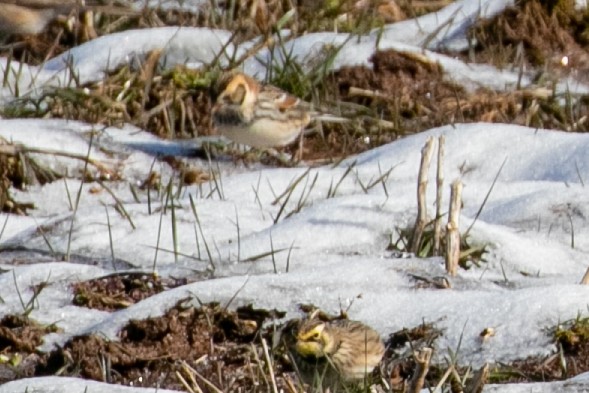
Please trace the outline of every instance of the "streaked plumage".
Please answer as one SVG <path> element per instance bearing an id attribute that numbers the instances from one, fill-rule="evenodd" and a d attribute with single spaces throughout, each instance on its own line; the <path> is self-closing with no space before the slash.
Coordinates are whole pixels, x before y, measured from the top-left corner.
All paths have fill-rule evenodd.
<path id="1" fill-rule="evenodd" d="M 225 88 L 218 97 L 212 111 L 213 125 L 220 133 L 235 142 L 258 148 L 265 148 L 285 146 L 293 142 L 310 122 L 316 113 L 312 111 L 309 104 L 273 86 L 267 85 L 262 85 L 247 75 L 239 73 L 231 78 Z M 324 120 L 335 121 L 345 121 L 345 119 L 333 117 Z"/>
<path id="2" fill-rule="evenodd" d="M 36 9 L 24 7 L 16 4 L 10 4 L 0 3 L 0 33 L 7 34 L 37 34 L 43 31 L 47 25 L 57 14 L 57 10 L 53 8 L 41 9 Z"/>
<path id="3" fill-rule="evenodd" d="M 139 14 L 138 12 L 119 5 L 101 5 L 99 1 L 95 0 L 89 0 L 85 1 L 79 0 L 0 0 L 0 35 L 8 35 L 17 34 L 32 35 L 41 33 L 47 26 L 47 25 L 59 15 L 68 15 L 73 9 L 80 12 L 93 11 L 99 11 L 111 15 L 123 15 L 130 16 Z"/>
<path id="4" fill-rule="evenodd" d="M 303 322 L 299 328 L 295 348 L 298 354 L 306 359 L 327 360 L 336 370 L 343 379 L 348 380 L 361 379 L 372 372 L 375 367 L 379 364 L 384 354 L 385 349 L 380 335 L 373 329 L 359 322 L 346 320 L 338 320 L 326 322 L 315 319 L 311 319 Z"/>

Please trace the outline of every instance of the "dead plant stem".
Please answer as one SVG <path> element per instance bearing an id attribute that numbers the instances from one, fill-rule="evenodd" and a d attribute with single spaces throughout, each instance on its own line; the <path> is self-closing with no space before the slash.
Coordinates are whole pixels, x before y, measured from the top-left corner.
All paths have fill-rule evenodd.
<path id="1" fill-rule="evenodd" d="M 453 182 L 451 189 L 451 197 L 448 222 L 447 227 L 447 235 L 446 264 L 446 270 L 449 275 L 456 276 L 460 255 L 460 241 L 459 220 L 461 208 L 461 203 L 462 183 L 459 179 Z"/>
<path id="2" fill-rule="evenodd" d="M 444 177 L 443 170 L 443 165 L 445 142 L 445 136 L 441 135 L 438 139 L 437 173 L 436 180 L 436 212 L 434 224 L 434 241 L 433 252 L 434 256 L 440 256 L 441 225 L 442 221 L 441 212 Z"/>
<path id="3" fill-rule="evenodd" d="M 432 155 L 433 153 L 433 137 L 429 137 L 426 142 L 426 143 L 422 149 L 417 192 L 418 206 L 416 222 L 415 221 L 413 236 L 411 244 L 411 252 L 416 253 L 418 252 L 421 241 L 427 222 L 427 214 L 426 195 L 428 179 L 428 173 Z"/>
<path id="4" fill-rule="evenodd" d="M 423 348 L 416 353 L 414 357 L 417 364 L 415 372 L 410 382 L 408 392 L 411 393 L 416 393 L 420 392 L 424 385 L 426 376 L 429 370 L 430 362 L 433 350 L 430 348 Z"/>

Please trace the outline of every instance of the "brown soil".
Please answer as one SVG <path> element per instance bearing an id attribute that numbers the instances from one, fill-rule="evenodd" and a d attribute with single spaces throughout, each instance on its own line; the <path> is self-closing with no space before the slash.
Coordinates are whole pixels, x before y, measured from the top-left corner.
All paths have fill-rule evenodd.
<path id="1" fill-rule="evenodd" d="M 414 373 L 417 365 L 413 353 L 425 348 L 434 348 L 436 339 L 442 335 L 442 332 L 433 325 L 425 323 L 412 329 L 403 329 L 390 335 L 386 343 L 386 351 L 382 368 L 394 392 L 403 392 Z M 427 382 L 432 386 L 436 386 L 437 368 L 434 369 L 430 371 Z"/>
<path id="2" fill-rule="evenodd" d="M 361 116 L 364 125 L 356 135 L 331 133 L 324 139 L 330 142 L 324 144 L 334 149 L 339 149 L 339 155 L 357 153 L 392 141 L 400 137 L 454 122 L 479 122 L 477 121 L 525 123 L 525 109 L 528 105 L 526 94 L 508 93 L 499 93 L 482 89 L 474 93 L 468 93 L 464 88 L 446 80 L 443 69 L 438 65 L 416 55 L 388 50 L 375 53 L 371 60 L 373 64 L 372 70 L 366 67 L 352 67 L 344 68 L 335 73 L 336 85 L 343 101 L 360 105 L 370 112 L 370 116 Z M 309 137 L 307 143 L 317 144 L 318 137 Z M 380 118 L 386 122 L 374 121 Z"/>
<path id="3" fill-rule="evenodd" d="M 501 68 L 511 65 L 534 68 L 548 73 L 555 77 L 561 77 L 572 73 L 586 83 L 589 79 L 585 76 L 589 70 L 589 55 L 587 51 L 589 43 L 589 33 L 586 22 L 589 18 L 588 11 L 575 11 L 573 1 L 519 0 L 515 6 L 509 7 L 502 13 L 489 20 L 481 20 L 471 31 L 471 35 L 476 45 L 473 51 L 469 52 L 470 59 L 478 62 L 494 64 Z M 568 59 L 568 65 L 563 65 L 562 60 L 565 55 Z"/>
<path id="4" fill-rule="evenodd" d="M 343 101 L 361 105 L 370 113 L 370 121 L 365 115 L 355 128 L 336 127 L 307 138 L 304 158 L 310 159 L 336 159 L 347 155 L 364 151 L 407 135 L 438 126 L 459 122 L 498 122 L 524 125 L 534 127 L 575 131 L 587 131 L 588 127 L 583 117 L 589 109 L 587 99 L 567 103 L 568 109 L 555 98 L 533 89 L 507 92 L 498 92 L 482 89 L 470 93 L 446 80 L 443 69 L 419 56 L 389 50 L 375 53 L 372 59 L 373 67 L 348 67 L 334 73 L 335 82 L 334 87 Z M 550 91 L 553 82 L 569 74 L 585 82 L 589 73 L 589 31 L 586 27 L 589 19 L 589 11 L 579 13 L 573 9 L 570 1 L 553 1 L 522 0 L 492 19 L 480 21 L 470 32 L 477 46 L 463 56 L 465 60 L 496 64 L 499 68 L 513 66 L 538 71 L 538 86 L 545 87 Z M 564 66 L 562 60 L 567 55 L 568 65 Z M 381 124 L 373 119 L 381 119 L 387 122 Z"/>
<path id="5" fill-rule="evenodd" d="M 175 372 L 181 372 L 181 362 L 185 361 L 207 379 L 225 391 L 235 391 L 240 388 L 249 391 L 261 378 L 263 354 L 257 352 L 260 348 L 260 336 L 271 343 L 269 333 L 262 331 L 262 324 L 266 321 L 282 317 L 284 313 L 259 310 L 248 307 L 241 308 L 234 312 L 227 311 L 218 305 L 212 304 L 197 309 L 180 302 L 163 316 L 140 321 L 132 321 L 120 332 L 120 341 L 112 342 L 98 336 L 76 337 L 65 346 L 50 353 L 38 367 L 36 375 L 51 375 L 60 370 L 61 375 L 73 375 L 96 380 L 135 386 L 146 386 L 184 390 Z"/>
<path id="6" fill-rule="evenodd" d="M 163 279 L 153 275 L 141 273 L 126 273 L 124 274 L 114 274 L 110 276 L 78 283 L 73 286 L 74 297 L 73 302 L 76 305 L 96 309 L 108 311 L 113 311 L 127 307 L 153 295 L 163 292 L 164 290 L 187 284 L 189 283 L 187 279 Z"/>
<path id="7" fill-rule="evenodd" d="M 73 376 L 119 384 L 185 390 L 180 378 L 190 381 L 193 377 L 203 391 L 212 391 L 206 384 L 210 383 L 223 391 L 257 391 L 264 386 L 269 389 L 267 358 L 261 344 L 262 338 L 268 346 L 278 389 L 289 391 L 300 382 L 288 354 L 292 349 L 297 320 L 291 320 L 284 324 L 272 324 L 266 328 L 262 326 L 285 316 L 282 312 L 255 309 L 251 306 L 229 311 L 214 303 L 197 308 L 187 305 L 187 299 L 179 302 L 163 316 L 144 320 L 133 320 L 120 332 L 118 341 L 110 341 L 95 335 L 73 338 L 63 347 L 48 353 L 39 353 L 34 349 L 41 344 L 43 335 L 55 331 L 55 326 L 42 327 L 23 316 L 6 316 L 0 322 L 0 352 L 3 360 L 0 364 L 0 383 L 20 378 L 47 375 Z M 491 383 L 526 382 L 561 380 L 589 370 L 589 341 L 576 339 L 581 335 L 568 333 L 560 340 L 569 369 L 564 373 L 558 354 L 543 358 L 530 358 L 507 365 L 495 366 L 491 369 Z M 393 391 L 401 391 L 408 383 L 417 368 L 413 353 L 426 347 L 435 348 L 437 340 L 443 333 L 432 324 L 424 324 L 411 329 L 404 329 L 391 335 L 386 343 L 387 350 L 378 374 L 389 383 Z M 442 365 L 430 368 L 425 386 L 435 386 L 446 371 Z M 467 369 L 458 369 L 460 375 L 467 373 Z M 329 321 L 334 317 L 319 314 Z M 449 381 L 458 387 L 458 380 Z M 197 373 L 188 370 L 187 366 L 192 367 Z M 150 286 L 153 280 L 147 280 L 146 285 Z"/>
<path id="8" fill-rule="evenodd" d="M 44 356 L 36 353 L 36 347 L 42 344 L 44 335 L 57 331 L 56 327 L 52 325 L 48 326 L 40 326 L 26 316 L 18 315 L 6 315 L 0 321 L 0 384 L 16 379 L 30 377 L 36 375 L 35 368 Z"/>
<path id="9" fill-rule="evenodd" d="M 268 374 L 266 360 L 261 344 L 262 337 L 268 346 L 278 387 L 285 389 L 299 381 L 288 356 L 294 337 L 297 321 L 262 329 L 263 324 L 283 317 L 285 313 L 243 307 L 234 312 L 225 310 L 216 303 L 194 308 L 181 301 L 161 317 L 139 321 L 133 320 L 121 331 L 118 341 L 114 342 L 94 335 L 74 338 L 63 347 L 46 354 L 37 353 L 35 348 L 42 343 L 42 335 L 55 331 L 55 327 L 40 327 L 25 317 L 7 316 L 0 323 L 0 350 L 10 361 L 0 362 L 0 383 L 18 378 L 46 375 L 74 376 L 117 384 L 184 390 L 177 372 L 187 378 L 183 362 L 195 369 L 200 375 L 223 391 L 256 391 L 266 380 Z M 406 353 L 409 345 L 416 349 L 432 345 L 441 333 L 431 325 L 423 325 L 411 330 L 405 329 L 390 336 L 382 369 L 385 375 L 394 383 L 401 384 L 409 378 L 415 366 L 411 356 Z M 211 391 L 201 379 L 197 382 L 204 391 Z M 317 316 L 330 321 L 333 317 L 321 313 Z"/>
<path id="10" fill-rule="evenodd" d="M 336 92 L 343 115 L 353 120 L 349 123 L 339 124 L 323 124 L 319 132 L 313 133 L 306 137 L 303 158 L 308 161 L 336 161 L 349 155 L 359 153 L 395 140 L 401 137 L 439 125 L 446 124 L 453 118 L 456 112 L 454 108 L 457 99 L 466 100 L 467 96 L 463 88 L 445 81 L 443 71 L 439 65 L 417 55 L 389 50 L 375 53 L 371 59 L 373 67 L 347 67 L 335 72 L 327 78 L 327 90 Z M 449 102 L 443 106 L 438 105 L 443 99 Z"/>

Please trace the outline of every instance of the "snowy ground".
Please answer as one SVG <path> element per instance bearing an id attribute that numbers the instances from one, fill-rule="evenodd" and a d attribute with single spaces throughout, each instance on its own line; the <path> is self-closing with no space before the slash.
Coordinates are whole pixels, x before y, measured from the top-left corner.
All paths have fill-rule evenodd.
<path id="1" fill-rule="evenodd" d="M 445 333 L 437 343 L 438 361 L 460 345 L 460 363 L 479 366 L 485 362 L 507 362 L 533 355 L 545 355 L 554 349 L 547 329 L 587 312 L 589 287 L 578 284 L 588 266 L 589 228 L 589 135 L 494 124 L 454 124 L 415 135 L 349 159 L 334 167 L 280 169 L 259 167 L 246 168 L 222 161 L 211 166 L 220 182 L 185 188 L 178 198 L 175 223 L 179 235 L 174 243 L 171 214 L 161 215 L 162 197 L 139 191 L 139 203 L 134 199 L 128 184 L 137 185 L 147 177 L 154 162 L 164 184 L 177 175 L 157 157 L 166 154 L 182 156 L 185 161 L 208 172 L 211 164 L 189 156 L 197 143 L 163 141 L 134 127 L 104 129 L 92 142 L 90 156 L 123 179 L 107 183 L 128 212 L 135 228 L 114 209 L 115 199 L 97 184 L 83 183 L 80 205 L 74 213 L 67 196 L 77 194 L 84 162 L 63 156 L 33 155 L 36 159 L 71 178 L 13 194 L 17 200 L 34 202 L 36 208 L 27 217 L 0 215 L 0 247 L 14 251 L 0 253 L 0 296 L 0 315 L 22 312 L 15 284 L 26 299 L 31 296 L 30 286 L 49 281 L 30 317 L 42 323 L 55 323 L 64 331 L 48 335 L 41 349 L 48 350 L 75 335 L 98 332 L 112 339 L 128 320 L 161 315 L 179 299 L 195 294 L 201 301 L 217 300 L 224 304 L 237 293 L 233 306 L 252 303 L 257 307 L 276 308 L 298 317 L 297 304 L 310 302 L 331 312 L 350 306 L 349 315 L 376 328 L 383 335 L 431 321 Z M 449 183 L 458 178 L 464 182 L 461 232 L 470 226 L 502 164 L 506 162 L 482 213 L 471 231 L 471 244 L 487 245 L 486 263 L 450 278 L 451 289 L 416 289 L 411 275 L 430 277 L 444 275 L 443 260 L 397 255 L 385 250 L 395 229 L 412 225 L 416 211 L 416 182 L 421 148 L 429 136 L 446 136 L 444 211 L 448 205 Z M 88 42 L 70 53 L 82 81 L 97 79 L 108 63 L 111 68 L 165 44 L 169 63 L 206 62 L 231 34 L 222 31 L 194 33 L 192 29 L 167 28 L 132 32 Z M 158 294 L 120 312 L 109 313 L 72 306 L 69 284 L 109 274 L 114 268 L 156 270 L 162 275 L 187 276 L 210 275 L 213 268 L 212 278 Z M 87 155 L 91 125 L 57 120 L 0 120 L 0 136 L 27 146 Z M 79 380 L 53 377 L 17 381 L 0 386 L 0 392 L 148 392 L 154 389 L 126 388 Z M 453 79 L 469 84 L 484 84 L 497 89 L 511 88 L 518 75 L 484 66 L 470 66 L 433 53 L 427 54 L 441 63 Z M 589 378 L 583 376 L 562 383 L 486 386 L 485 392 L 509 392 L 587 391 Z M 480 2 L 483 15 L 499 11 L 506 1 L 464 1 L 457 27 L 436 45 L 459 45 L 464 25 L 477 13 Z M 57 84 L 66 81 L 63 55 L 11 83 Z M 335 65 L 364 62 L 374 49 L 376 37 L 368 36 L 347 45 Z M 317 43 L 339 42 L 343 36 L 325 34 L 305 36 L 292 43 L 297 52 L 308 53 Z M 418 50 L 419 40 L 393 40 L 399 26 L 391 25 L 380 39 L 380 46 Z M 443 22 L 443 15 L 456 15 L 456 4 L 437 15 L 423 17 L 421 27 Z M 280 219 L 273 223 L 285 199 L 283 192 L 302 176 Z M 59 262 L 51 253 L 67 253 L 70 229 L 72 263 Z M 384 183 L 366 190 L 362 187 L 392 168 Z M 561 86 L 575 92 L 586 92 L 588 87 L 568 81 Z M 190 195 L 194 199 L 202 231 L 195 235 L 196 220 L 190 205 Z M 492 326 L 497 334 L 482 343 L 478 333 Z M 245 260 L 272 250 L 283 252 L 251 262 Z M 253 75 L 261 72 L 260 63 L 250 63 L 244 68 Z M 334 196 L 328 193 L 352 165 L 352 172 L 342 180 Z M 27 249 L 29 264 L 12 264 Z M 431 186 L 428 195 L 429 210 L 433 213 L 434 190 Z M 205 253 L 206 244 L 214 249 L 211 262 Z M 10 101 L 10 88 L 2 91 L 3 100 Z M 298 210 L 301 199 L 305 205 L 287 219 L 285 214 Z M 108 221 L 113 240 L 113 262 Z M 574 248 L 570 245 L 574 227 Z"/>

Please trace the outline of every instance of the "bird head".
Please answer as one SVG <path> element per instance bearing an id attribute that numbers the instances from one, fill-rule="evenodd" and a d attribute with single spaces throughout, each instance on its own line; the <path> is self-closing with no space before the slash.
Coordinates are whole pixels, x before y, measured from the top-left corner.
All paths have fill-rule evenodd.
<path id="1" fill-rule="evenodd" d="M 239 73 L 231 78 L 225 88 L 217 98 L 217 102 L 218 104 L 222 103 L 226 105 L 234 105 L 242 107 L 248 107 L 254 105 L 257 100 L 260 88 L 259 84 L 249 76 Z"/>
<path id="2" fill-rule="evenodd" d="M 300 327 L 297 336 L 297 340 L 295 348 L 299 354 L 305 357 L 312 357 L 319 358 L 328 356 L 335 352 L 336 345 L 336 341 L 326 322 L 316 320 L 314 321 L 305 321 Z"/>

